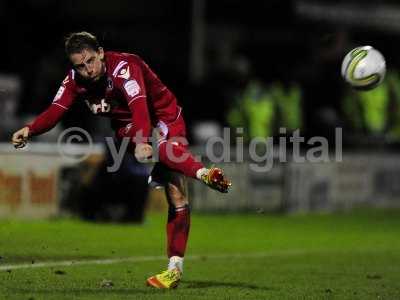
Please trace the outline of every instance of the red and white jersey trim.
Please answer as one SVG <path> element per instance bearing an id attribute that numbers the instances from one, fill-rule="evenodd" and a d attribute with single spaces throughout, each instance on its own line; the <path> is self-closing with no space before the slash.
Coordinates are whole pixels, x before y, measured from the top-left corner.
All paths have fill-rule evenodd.
<path id="1" fill-rule="evenodd" d="M 54 102 L 53 104 L 61 107 L 66 110 L 68 110 L 68 108 L 58 103 Z"/>

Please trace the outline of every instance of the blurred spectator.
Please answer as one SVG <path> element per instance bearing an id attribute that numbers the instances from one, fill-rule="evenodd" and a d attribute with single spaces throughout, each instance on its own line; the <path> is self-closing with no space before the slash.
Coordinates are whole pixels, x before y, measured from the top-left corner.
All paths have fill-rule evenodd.
<path id="1" fill-rule="evenodd" d="M 400 77 L 398 72 L 392 70 L 386 74 L 386 79 L 380 85 L 373 89 L 368 91 L 358 91 L 348 88 L 346 96 L 344 97 L 343 106 L 348 126 L 352 132 L 362 139 L 370 141 L 373 138 L 375 142 L 382 144 L 386 142 L 400 142 Z M 357 141 L 362 142 L 359 138 Z"/>
<path id="2" fill-rule="evenodd" d="M 305 57 L 303 63 L 297 70 L 295 75 L 303 90 L 303 96 L 304 102 L 303 109 L 304 129 L 307 136 L 323 136 L 333 141 L 335 128 L 343 126 L 343 114 L 341 108 L 341 101 L 343 97 L 345 86 L 340 74 L 340 68 L 342 60 L 349 47 L 349 37 L 347 32 L 339 29 L 332 30 L 323 26 L 318 26 L 315 30 L 308 46 L 309 57 Z"/>
<path id="3" fill-rule="evenodd" d="M 243 91 L 238 96 L 234 104 L 228 113 L 227 117 L 229 125 L 233 127 L 243 127 L 245 140 L 249 142 L 251 138 L 260 137 L 267 138 L 279 134 L 279 128 L 282 127 L 289 131 L 293 131 L 302 127 L 301 104 L 301 93 L 300 88 L 296 85 L 291 85 L 286 87 L 280 83 L 274 83 L 267 87 L 258 80 L 252 80 L 247 85 Z"/>

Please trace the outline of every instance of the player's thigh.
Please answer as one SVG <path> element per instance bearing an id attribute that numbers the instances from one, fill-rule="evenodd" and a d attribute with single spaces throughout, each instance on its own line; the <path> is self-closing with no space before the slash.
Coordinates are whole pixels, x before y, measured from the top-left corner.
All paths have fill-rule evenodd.
<path id="1" fill-rule="evenodd" d="M 187 178 L 182 173 L 173 171 L 162 163 L 156 163 L 154 167 L 151 175 L 152 177 L 152 181 L 156 183 L 165 187 L 166 196 L 168 201 L 176 206 L 180 206 L 184 205 L 188 203 L 188 191 Z"/>
<path id="2" fill-rule="evenodd" d="M 170 177 L 170 181 L 167 182 L 166 189 L 167 199 L 171 202 L 177 206 L 180 206 L 188 204 L 188 193 L 187 180 L 186 176 L 180 173 L 172 171 L 169 171 L 172 173 Z"/>

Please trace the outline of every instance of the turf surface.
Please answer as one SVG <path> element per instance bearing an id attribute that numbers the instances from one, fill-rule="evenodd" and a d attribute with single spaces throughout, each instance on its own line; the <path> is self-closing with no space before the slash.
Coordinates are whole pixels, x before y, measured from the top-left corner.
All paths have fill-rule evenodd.
<path id="1" fill-rule="evenodd" d="M 145 278 L 163 269 L 167 261 L 158 257 L 164 253 L 165 238 L 164 233 L 165 215 L 150 214 L 143 225 L 117 225 L 88 223 L 75 220 L 29 221 L 0 221 L 0 267 L 28 263 L 34 266 L 42 262 L 79 261 L 113 258 L 138 257 L 149 257 L 148 261 L 127 261 L 100 265 L 94 264 L 66 266 L 46 266 L 38 268 L 0 269 L 0 299 L 206 299 L 400 299 L 400 211 L 360 211 L 345 214 L 323 215 L 298 215 L 286 216 L 257 214 L 235 215 L 194 215 L 185 267 L 184 279 L 178 289 L 169 291 L 153 290 L 144 285 Z"/>

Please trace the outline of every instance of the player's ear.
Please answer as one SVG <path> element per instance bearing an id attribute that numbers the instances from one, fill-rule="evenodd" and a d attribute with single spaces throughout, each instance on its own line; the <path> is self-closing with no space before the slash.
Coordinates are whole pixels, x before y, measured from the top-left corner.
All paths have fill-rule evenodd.
<path id="1" fill-rule="evenodd" d="M 101 47 L 99 47 L 97 53 L 98 51 L 99 57 L 102 61 L 104 58 L 104 49 Z"/>

